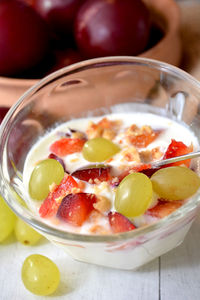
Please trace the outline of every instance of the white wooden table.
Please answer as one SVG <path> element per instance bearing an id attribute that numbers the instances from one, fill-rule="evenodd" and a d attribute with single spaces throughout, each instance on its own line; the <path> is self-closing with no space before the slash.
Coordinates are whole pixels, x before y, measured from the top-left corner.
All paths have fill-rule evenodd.
<path id="1" fill-rule="evenodd" d="M 194 223 L 185 240 L 180 246 L 136 271 L 123 271 L 104 268 L 77 262 L 68 257 L 64 252 L 45 240 L 35 247 L 27 247 L 19 244 L 12 235 L 4 244 L 0 244 L 0 300 L 20 300 L 45 299 L 60 300 L 64 299 L 71 300 L 143 300 L 196 300 L 200 299 L 200 215 Z M 21 280 L 21 267 L 25 258 L 32 253 L 37 253 L 45 255 L 52 259 L 59 267 L 61 274 L 61 283 L 56 293 L 49 297 L 44 297 L 34 296 L 25 289 Z M 183 14 L 182 19 L 182 36 L 184 44 L 184 53 L 183 68 L 195 76 L 196 78 L 200 79 L 200 3 L 192 5 L 190 0 L 190 4 L 180 1 Z"/>
<path id="2" fill-rule="evenodd" d="M 11 237 L 5 244 L 1 244 L 0 249 L 0 300 L 20 300 L 45 299 L 60 300 L 64 299 L 71 300 L 125 300 L 129 299 L 138 300 L 200 300 L 200 215 L 194 223 L 184 242 L 177 248 L 135 271 L 124 271 L 104 268 L 74 261 L 61 250 L 44 240 L 41 244 L 34 247 L 23 246 L 15 241 L 14 237 Z M 22 282 L 20 273 L 22 264 L 25 258 L 32 253 L 36 253 L 45 255 L 52 259 L 59 267 L 61 274 L 61 283 L 56 293 L 50 297 L 46 297 L 34 296 L 25 289 Z"/>

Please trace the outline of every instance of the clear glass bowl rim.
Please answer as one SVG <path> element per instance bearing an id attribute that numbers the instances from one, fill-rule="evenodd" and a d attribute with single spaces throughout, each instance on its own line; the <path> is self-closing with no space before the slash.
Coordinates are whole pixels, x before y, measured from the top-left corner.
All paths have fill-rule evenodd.
<path id="1" fill-rule="evenodd" d="M 180 220 L 196 210 L 200 203 L 200 189 L 189 201 L 174 212 L 168 216 L 152 224 L 135 229 L 135 230 L 122 233 L 106 235 L 94 235 L 74 233 L 58 229 L 43 222 L 36 216 L 34 216 L 25 208 L 26 215 L 20 213 L 16 208 L 12 207 L 9 201 L 4 197 L 5 200 L 12 210 L 23 220 L 37 230 L 47 235 L 68 241 L 68 240 L 80 242 L 99 243 L 106 243 L 118 241 L 124 241 L 155 232 L 160 229 L 164 228 Z M 104 57 L 91 59 L 70 65 L 59 70 L 43 78 L 24 93 L 19 99 L 10 109 L 3 120 L 0 127 L 0 144 L 2 148 L 5 143 L 2 139 L 5 134 L 7 125 L 10 119 L 15 112 L 19 105 L 29 97 L 33 95 L 44 86 L 56 80 L 65 75 L 75 73 L 92 67 L 94 68 L 104 66 L 123 64 L 130 64 L 143 65 L 155 69 L 162 70 L 182 79 L 191 84 L 195 89 L 199 90 L 200 95 L 200 82 L 186 72 L 177 67 L 171 65 L 160 61 L 151 59 L 131 56 L 112 56 L 110 57 Z M 8 193 L 8 197 L 13 198 L 11 189 L 7 181 L 3 175 L 2 164 L 0 167 L 0 176 L 4 186 Z M 19 203 L 15 203 L 16 206 L 22 207 Z M 2 155 L 3 151 L 1 151 L 0 155 Z"/>

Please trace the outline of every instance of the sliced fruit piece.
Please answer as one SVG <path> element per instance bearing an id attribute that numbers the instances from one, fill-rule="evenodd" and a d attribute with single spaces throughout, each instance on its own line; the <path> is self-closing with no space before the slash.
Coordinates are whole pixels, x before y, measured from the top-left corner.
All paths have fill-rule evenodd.
<path id="1" fill-rule="evenodd" d="M 86 141 L 84 139 L 72 138 L 62 138 L 62 139 L 55 141 L 50 147 L 50 151 L 57 155 L 57 156 L 61 157 L 77 152 L 81 152 L 84 144 L 85 144 Z"/>
<path id="2" fill-rule="evenodd" d="M 67 174 L 66 173 L 63 179 L 59 185 L 56 185 L 53 191 L 49 193 L 47 197 L 44 201 L 40 207 L 39 212 L 41 217 L 49 217 L 55 215 L 61 202 L 61 201 L 65 196 L 73 191 L 73 189 L 79 188 L 78 184 L 73 178 L 73 177 Z"/>
<path id="3" fill-rule="evenodd" d="M 167 149 L 164 155 L 163 159 L 166 159 L 179 156 L 182 155 L 187 154 L 193 151 L 193 147 L 192 145 L 188 147 L 183 142 L 172 139 L 170 144 Z M 191 160 L 189 158 L 188 160 L 172 163 L 165 166 L 165 167 L 172 166 L 178 166 L 183 164 L 189 167 L 190 165 Z"/>
<path id="4" fill-rule="evenodd" d="M 74 176 L 74 177 L 87 182 L 92 181 L 92 183 L 95 179 L 99 181 L 99 182 L 108 181 L 110 178 L 111 180 L 110 171 L 110 167 L 108 166 L 88 166 L 88 167 L 81 169 L 77 170 L 70 175 Z"/>
<path id="5" fill-rule="evenodd" d="M 50 153 L 48 157 L 50 159 L 54 159 L 58 161 L 63 167 L 63 168 L 66 173 L 66 168 L 63 160 L 56 155 L 52 153 Z"/>
<path id="6" fill-rule="evenodd" d="M 57 213 L 57 217 L 58 217 L 64 221 L 69 223 L 75 226 L 80 226 L 82 225 L 84 221 L 86 221 L 93 209 L 93 205 L 96 201 L 96 197 L 94 194 L 84 193 L 78 193 L 76 194 L 70 194 L 63 198 L 63 199 L 60 205 Z"/>
<path id="7" fill-rule="evenodd" d="M 40 207 L 39 212 L 40 216 L 44 218 L 46 217 L 50 217 L 56 214 L 57 211 L 60 204 L 60 202 L 55 200 L 52 194 L 53 193 L 49 193 L 49 194 Z"/>
<path id="8" fill-rule="evenodd" d="M 158 218 L 163 218 L 170 214 L 183 205 L 183 201 L 172 201 L 174 202 L 166 201 L 159 201 L 157 205 L 152 208 L 147 210 L 146 214 L 148 215 L 152 215 L 150 216 Z"/>
<path id="9" fill-rule="evenodd" d="M 135 229 L 135 227 L 131 221 L 123 215 L 117 212 L 109 212 L 108 217 L 111 228 L 113 233 L 118 233 L 123 232 L 130 231 Z"/>
<path id="10" fill-rule="evenodd" d="M 161 168 L 146 168 L 140 171 L 138 171 L 144 174 L 150 178 L 154 173 L 160 169 Z"/>
<path id="11" fill-rule="evenodd" d="M 128 175 L 134 172 L 139 172 L 143 173 L 149 177 L 148 174 L 148 173 L 152 173 L 148 170 L 155 170 L 151 168 L 151 164 L 141 164 L 139 165 L 133 166 L 128 168 L 122 173 L 118 176 L 119 182 L 120 182 Z"/>

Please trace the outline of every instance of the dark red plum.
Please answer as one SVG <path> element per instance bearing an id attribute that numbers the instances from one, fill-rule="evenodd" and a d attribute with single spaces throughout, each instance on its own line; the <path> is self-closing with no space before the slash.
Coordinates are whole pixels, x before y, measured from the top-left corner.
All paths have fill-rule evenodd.
<path id="1" fill-rule="evenodd" d="M 83 58 L 81 54 L 76 50 L 71 49 L 68 49 L 64 50 L 58 50 L 54 52 L 55 58 L 55 62 L 51 69 L 50 69 L 48 73 L 51 73 L 58 70 L 62 68 L 70 65 L 74 63 L 80 62 Z"/>
<path id="2" fill-rule="evenodd" d="M 0 106 L 0 125 L 3 120 L 9 109 L 9 107 L 4 106 Z"/>
<path id="3" fill-rule="evenodd" d="M 149 11 L 142 1 L 138 0 L 114 0 L 110 1 L 104 0 L 87 0 L 81 7 L 78 12 L 75 22 L 75 38 L 78 45 L 83 54 L 89 58 L 102 56 L 119 55 L 136 55 L 140 53 L 144 50 L 148 43 L 150 32 L 150 16 Z"/>
<path id="4" fill-rule="evenodd" d="M 41 19 L 37 13 L 28 5 L 22 2 L 15 0 L 1 0 L 0 3 L 0 76 L 10 76 L 28 69 L 32 67 L 41 61 L 47 51 L 48 47 L 48 33 L 45 22 Z"/>
<path id="5" fill-rule="evenodd" d="M 84 1 L 85 0 L 33 0 L 33 7 L 47 23 L 50 27 L 53 32 L 59 35 L 67 34 L 72 33 L 74 20 L 76 14 L 80 6 Z"/>
<path id="6" fill-rule="evenodd" d="M 100 182 L 107 181 L 111 179 L 110 172 L 110 166 L 101 166 L 103 167 L 95 166 L 90 166 L 80 169 L 77 170 L 71 174 L 74 177 L 87 182 L 93 181 L 94 183 L 95 179 L 99 181 Z"/>

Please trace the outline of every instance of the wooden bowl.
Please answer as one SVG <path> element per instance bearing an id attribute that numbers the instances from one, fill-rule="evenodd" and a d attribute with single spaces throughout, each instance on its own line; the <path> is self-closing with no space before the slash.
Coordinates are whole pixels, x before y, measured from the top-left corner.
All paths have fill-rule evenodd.
<path id="1" fill-rule="evenodd" d="M 139 55 L 139 56 L 144 57 L 155 59 L 169 63 L 178 66 L 181 58 L 181 42 L 179 33 L 180 23 L 180 11 L 178 6 L 174 0 L 144 0 L 150 10 L 152 17 L 153 22 L 160 27 L 163 32 L 163 36 L 158 43 L 151 48 Z M 0 77 L 0 105 L 6 106 L 10 106 L 16 102 L 23 93 L 33 85 L 37 83 L 39 79 L 17 79 L 5 77 Z"/>
<path id="2" fill-rule="evenodd" d="M 181 13 L 179 7 L 174 0 L 144 0 L 150 10 L 152 15 L 152 19 L 155 20 L 156 24 L 163 30 L 164 34 L 162 39 L 153 47 L 138 56 L 155 59 L 178 66 L 181 60 L 181 40 L 180 33 Z"/>

